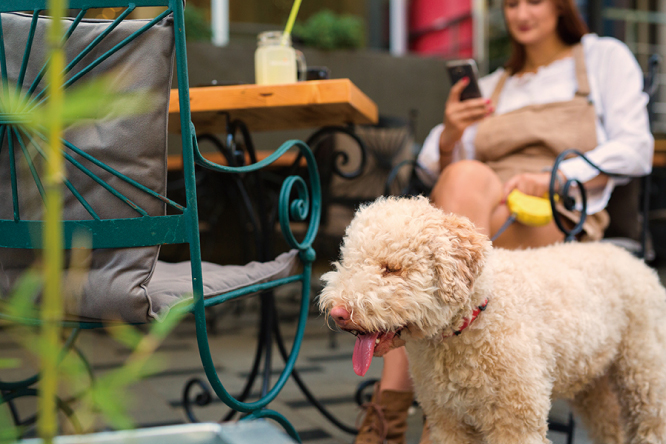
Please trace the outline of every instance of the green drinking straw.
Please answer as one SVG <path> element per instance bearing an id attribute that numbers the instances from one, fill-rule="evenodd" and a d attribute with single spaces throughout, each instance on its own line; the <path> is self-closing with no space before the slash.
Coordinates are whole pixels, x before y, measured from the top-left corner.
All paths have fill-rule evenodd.
<path id="1" fill-rule="evenodd" d="M 300 9 L 301 0 L 295 0 L 295 1 L 292 7 L 282 39 L 281 45 L 286 46 L 289 37 L 295 22 L 296 17 L 298 13 L 299 7 Z"/>

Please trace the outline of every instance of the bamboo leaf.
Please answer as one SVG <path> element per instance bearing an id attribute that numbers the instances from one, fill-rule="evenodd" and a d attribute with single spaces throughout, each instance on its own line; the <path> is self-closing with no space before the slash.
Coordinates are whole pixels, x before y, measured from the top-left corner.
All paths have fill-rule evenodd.
<path id="1" fill-rule="evenodd" d="M 149 334 L 163 340 L 180 322 L 186 315 L 190 313 L 191 306 L 191 302 L 181 301 L 170 308 L 169 312 L 162 322 L 156 322 L 151 325 Z"/>
<path id="2" fill-rule="evenodd" d="M 0 358 L 0 369 L 17 368 L 21 366 L 21 360 L 17 358 Z"/>
<path id="3" fill-rule="evenodd" d="M 68 92 L 65 96 L 62 113 L 63 122 L 66 127 L 85 124 L 90 120 L 107 120 L 144 113 L 153 109 L 156 103 L 156 95 L 146 90 L 140 91 L 121 91 L 122 85 L 113 80 L 113 73 L 105 76 L 100 76 L 84 83 Z"/>
<path id="4" fill-rule="evenodd" d="M 87 390 L 92 382 L 89 377 L 87 367 L 83 360 L 75 353 L 68 353 L 66 357 L 61 361 L 58 369 L 62 378 L 71 388 L 73 393 L 78 393 Z"/>
<path id="5" fill-rule="evenodd" d="M 90 393 L 89 402 L 94 408 L 102 413 L 112 426 L 118 429 L 130 429 L 135 427 L 134 422 L 126 412 L 129 410 L 129 406 L 133 399 L 130 393 L 125 390 L 120 390 L 114 386 L 107 386 L 104 384 L 96 384 L 94 388 Z"/>
<path id="6" fill-rule="evenodd" d="M 107 328 L 107 332 L 117 341 L 126 346 L 132 350 L 134 350 L 142 340 L 143 336 L 138 330 L 131 326 L 127 325 L 120 325 Z"/>
<path id="7" fill-rule="evenodd" d="M 34 317 L 36 312 L 35 301 L 41 291 L 43 282 L 41 274 L 35 268 L 31 268 L 20 276 L 10 297 L 8 302 L 3 303 L 3 311 L 17 317 Z"/>
<path id="8" fill-rule="evenodd" d="M 152 355 L 141 359 L 130 360 L 122 366 L 109 372 L 97 379 L 96 385 L 100 385 L 114 387 L 117 389 L 133 384 L 166 368 L 166 361 L 158 356 Z"/>
<path id="9" fill-rule="evenodd" d="M 117 80 L 118 74 L 111 73 L 106 75 L 96 77 L 71 88 L 64 92 L 62 108 L 60 115 L 63 127 L 68 128 L 90 124 L 92 120 L 110 120 L 145 113 L 153 109 L 157 103 L 157 94 L 148 90 L 137 90 L 131 91 L 123 90 L 124 85 Z M 34 128 L 41 128 L 48 127 L 50 111 L 46 101 L 30 109 L 25 109 L 14 86 L 7 85 L 7 94 L 3 94 L 0 103 L 0 113 L 14 116 L 21 119 L 22 124 Z"/>
<path id="10" fill-rule="evenodd" d="M 20 432 L 18 428 L 13 425 L 13 423 L 9 417 L 7 409 L 3 408 L 0 411 L 0 444 L 16 443 L 20 436 Z"/>

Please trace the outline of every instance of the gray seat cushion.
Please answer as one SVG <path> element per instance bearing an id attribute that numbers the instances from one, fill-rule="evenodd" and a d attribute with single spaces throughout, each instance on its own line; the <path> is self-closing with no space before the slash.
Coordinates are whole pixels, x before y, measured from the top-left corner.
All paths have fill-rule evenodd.
<path id="1" fill-rule="evenodd" d="M 299 265 L 298 250 L 292 250 L 278 256 L 273 262 L 251 262 L 243 266 L 231 265 L 224 266 L 208 262 L 202 262 L 204 293 L 205 299 L 252 285 L 262 283 L 292 275 Z M 168 263 L 158 260 L 151 280 L 147 286 L 147 292 L 151 305 L 150 316 L 160 319 L 165 316 L 169 308 L 182 299 L 192 298 L 191 262 Z"/>

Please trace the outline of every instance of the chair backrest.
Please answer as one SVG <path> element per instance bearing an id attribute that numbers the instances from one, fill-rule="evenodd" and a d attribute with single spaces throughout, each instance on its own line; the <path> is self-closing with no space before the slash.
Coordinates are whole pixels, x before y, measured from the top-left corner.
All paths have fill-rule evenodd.
<path id="1" fill-rule="evenodd" d="M 617 186 L 613 191 L 612 196 L 606 208 L 610 217 L 610 223 L 604 234 L 606 238 L 612 238 L 619 237 L 631 239 L 640 243 L 642 234 L 642 219 L 643 215 L 640 207 L 641 185 L 641 179 L 632 179 L 628 184 Z"/>
<path id="2" fill-rule="evenodd" d="M 380 116 L 379 121 L 376 125 L 359 126 L 354 130 L 363 143 L 365 148 L 367 160 L 359 177 L 349 180 L 337 175 L 332 176 L 330 184 L 332 198 L 356 204 L 373 200 L 384 193 L 385 183 L 390 171 L 399 163 L 413 156 L 413 134 L 407 121 L 401 118 Z M 349 160 L 349 165 L 359 165 L 361 153 L 354 145 L 351 139 L 342 134 L 337 134 L 334 141 L 336 150 L 346 153 Z M 405 179 L 408 172 L 404 171 L 401 179 Z"/>
<path id="3" fill-rule="evenodd" d="M 626 184 L 618 186 L 614 189 L 607 207 L 610 218 L 610 224 L 605 233 L 605 238 L 626 238 L 638 243 L 636 254 L 641 257 L 652 260 L 654 254 L 648 244 L 648 220 L 650 185 L 650 177 L 641 178 L 635 178 Z M 657 76 L 662 59 L 656 54 L 649 57 L 647 73 L 644 79 L 644 90 L 649 99 L 647 107 L 650 125 L 652 126 L 654 115 L 653 108 L 657 90 Z"/>
<path id="4" fill-rule="evenodd" d="M 108 75 L 125 91 L 151 91 L 157 102 L 153 110 L 145 114 L 91 122 L 66 131 L 62 139 L 67 172 L 64 217 L 65 248 L 71 248 L 80 236 L 93 251 L 88 281 L 66 296 L 69 313 L 92 318 L 141 322 L 156 316 L 144 287 L 153 272 L 160 244 L 190 243 L 192 258 L 200 262 L 191 132 L 182 0 L 70 0 L 68 6 L 76 15 L 64 22 L 67 60 L 65 88 L 74 87 L 95 76 Z M 0 114 L 0 200 L 4 203 L 0 208 L 0 291 L 7 292 L 11 282 L 35 259 L 30 250 L 41 249 L 43 180 L 40 176 L 44 157 L 45 133 L 22 125 L 14 109 L 12 114 Z M 19 89 L 23 104 L 32 107 L 47 99 L 50 93 L 45 75 L 47 60 L 45 35 L 51 19 L 41 15 L 47 9 L 46 0 L 0 2 L 0 64 L 3 82 Z M 166 198 L 166 140 L 169 97 L 175 56 L 178 79 L 187 200 L 187 205 L 181 205 Z M 135 8 L 144 6 L 164 7 L 165 11 L 152 20 L 126 20 Z M 116 20 L 91 20 L 84 17 L 95 7 L 123 8 Z M 172 207 L 174 215 L 166 215 L 166 206 Z M 92 285 L 95 291 L 85 291 Z"/>
<path id="5" fill-rule="evenodd" d="M 383 194 L 387 178 L 394 166 L 412 155 L 413 135 L 409 122 L 404 118 L 380 116 L 377 124 L 357 126 L 352 129 L 347 127 L 339 127 L 325 128 L 315 133 L 307 142 L 315 153 L 320 170 L 323 190 L 322 226 L 319 234 L 335 238 L 342 237 L 357 207 L 362 204 L 373 200 Z M 409 173 L 406 169 L 401 172 L 401 179 L 406 179 Z M 338 255 L 336 250 L 332 256 Z"/>

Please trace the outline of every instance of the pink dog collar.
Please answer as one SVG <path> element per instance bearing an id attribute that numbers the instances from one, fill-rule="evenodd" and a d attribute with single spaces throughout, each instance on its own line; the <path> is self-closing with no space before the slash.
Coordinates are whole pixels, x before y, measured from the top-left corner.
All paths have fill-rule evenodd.
<path id="1" fill-rule="evenodd" d="M 487 298 L 482 305 L 477 307 L 473 312 L 471 318 L 465 318 L 463 324 L 459 330 L 455 332 L 451 335 L 443 335 L 443 338 L 447 338 L 456 335 L 460 335 L 462 331 L 466 328 L 478 317 L 481 312 L 485 310 L 489 302 Z"/>

